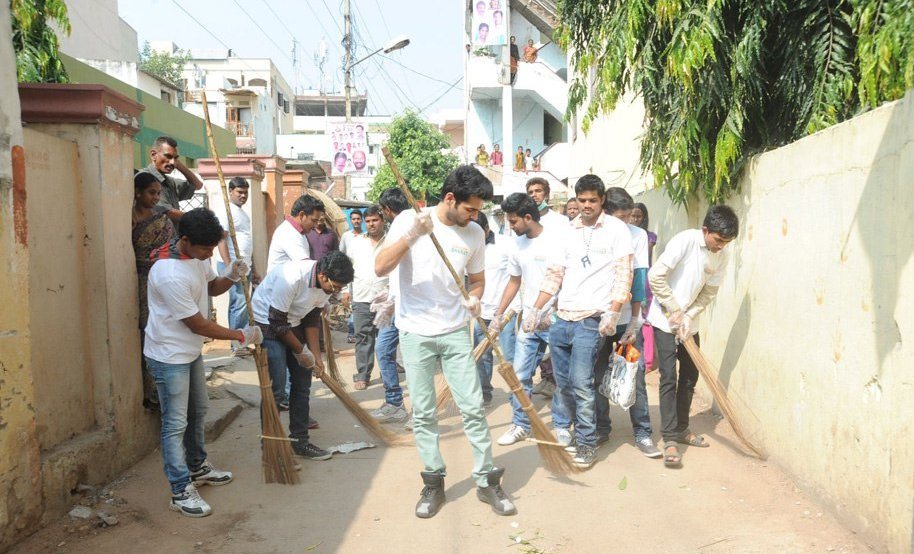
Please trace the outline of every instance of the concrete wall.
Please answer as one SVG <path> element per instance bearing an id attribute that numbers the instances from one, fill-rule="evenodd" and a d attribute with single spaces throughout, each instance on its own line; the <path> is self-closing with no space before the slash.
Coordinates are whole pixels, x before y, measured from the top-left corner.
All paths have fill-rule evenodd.
<path id="1" fill-rule="evenodd" d="M 96 60 L 120 60 L 136 64 L 139 60 L 137 33 L 132 27 L 119 17 L 117 0 L 67 0 L 66 4 L 71 26 L 71 33 L 68 37 L 63 33 L 58 33 L 61 51 L 74 57 Z"/>
<path id="2" fill-rule="evenodd" d="M 467 127 L 469 150 L 471 157 L 475 157 L 475 151 L 479 144 L 485 144 L 487 152 L 491 152 L 493 143 L 502 144 L 502 108 L 500 100 L 481 100 L 471 102 L 470 118 Z M 522 146 L 525 150 L 529 147 L 535 154 L 545 149 L 544 138 L 544 109 L 540 104 L 528 98 L 514 98 L 513 103 L 513 144 L 515 152 L 518 146 Z"/>
<path id="3" fill-rule="evenodd" d="M 822 498 L 848 526 L 868 536 L 878 550 L 912 552 L 912 499 L 914 495 L 914 374 L 911 361 L 914 357 L 914 197 L 911 186 L 914 163 L 914 92 L 908 97 L 754 159 L 737 195 L 729 201 L 741 217 L 741 234 L 733 244 L 728 276 L 701 327 L 703 351 L 721 368 L 720 377 L 750 435 L 767 449 L 772 460 L 786 468 L 803 487 Z M 671 207 L 657 190 L 642 195 L 651 213 L 652 227 L 660 236 L 659 252 L 674 233 L 697 225 L 707 206 L 691 206 L 690 211 Z"/>
<path id="4" fill-rule="evenodd" d="M 32 349 L 29 325 L 29 256 L 25 164 L 19 99 L 16 87 L 16 73 L 12 42 L 9 3 L 3 1 L 0 5 L 0 283 L 0 347 L 0 500 L 0 552 L 34 529 L 40 518 L 40 494 L 34 494 L 40 486 L 40 466 L 34 407 L 34 390 L 30 362 Z"/>

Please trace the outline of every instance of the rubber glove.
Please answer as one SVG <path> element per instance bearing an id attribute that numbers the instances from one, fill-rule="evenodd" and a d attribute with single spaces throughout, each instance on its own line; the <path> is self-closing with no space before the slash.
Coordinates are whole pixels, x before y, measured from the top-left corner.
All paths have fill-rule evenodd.
<path id="1" fill-rule="evenodd" d="M 481 304 L 479 298 L 471 295 L 467 298 L 462 299 L 462 303 L 465 308 L 470 312 L 471 316 L 475 318 L 480 316 L 481 310 Z"/>
<path id="2" fill-rule="evenodd" d="M 235 260 L 225 268 L 220 276 L 228 279 L 234 282 L 239 282 L 243 276 L 246 276 L 249 272 L 249 266 L 242 260 Z"/>
<path id="3" fill-rule="evenodd" d="M 373 322 L 374 326 L 380 329 L 390 325 L 394 314 L 394 303 L 393 299 L 389 299 L 387 291 L 382 291 L 374 297 L 369 306 L 369 310 L 376 314 Z"/>
<path id="4" fill-rule="evenodd" d="M 637 338 L 638 333 L 643 324 L 643 320 L 640 316 L 636 318 L 632 318 L 620 340 L 620 343 L 628 345 L 634 344 Z"/>
<path id="5" fill-rule="evenodd" d="M 306 347 L 308 346 L 302 345 L 302 350 L 294 355 L 300 366 L 305 369 L 311 369 L 315 366 L 316 362 L 315 358 L 311 351 Z"/>
<path id="6" fill-rule="evenodd" d="M 496 314 L 488 325 L 488 330 L 493 334 L 499 334 L 504 325 L 503 318 L 504 320 L 504 314 Z"/>
<path id="7" fill-rule="evenodd" d="M 431 217 L 431 212 L 426 211 L 417 214 L 411 228 L 407 230 L 403 237 L 411 247 L 419 238 L 432 232 L 434 226 Z"/>
<path id="8" fill-rule="evenodd" d="M 683 315 L 676 330 L 676 335 L 680 342 L 685 342 L 691 335 L 692 318 L 690 316 L 683 314 Z"/>
<path id="9" fill-rule="evenodd" d="M 608 310 L 602 314 L 598 328 L 599 333 L 603 336 L 613 336 L 616 332 L 616 327 L 621 314 L 618 311 Z"/>
<path id="10" fill-rule="evenodd" d="M 261 328 L 256 325 L 248 325 L 241 329 L 243 336 L 242 346 L 246 346 L 252 344 L 256 345 L 261 344 L 263 340 L 263 336 Z"/>

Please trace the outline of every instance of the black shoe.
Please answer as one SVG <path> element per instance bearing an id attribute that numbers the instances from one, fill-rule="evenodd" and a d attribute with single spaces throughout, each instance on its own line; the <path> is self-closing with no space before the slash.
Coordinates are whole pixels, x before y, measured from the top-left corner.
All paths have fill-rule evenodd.
<path id="1" fill-rule="evenodd" d="M 280 412 L 289 411 L 289 404 L 288 400 L 284 400 L 277 403 L 277 407 Z"/>
<path id="2" fill-rule="evenodd" d="M 444 474 L 440 472 L 420 472 L 425 486 L 421 492 L 420 498 L 416 506 L 415 512 L 417 517 L 422 518 L 430 518 L 436 515 L 446 500 L 444 489 Z"/>
<path id="3" fill-rule="evenodd" d="M 599 447 L 604 444 L 608 442 L 609 440 L 610 433 L 597 433 L 596 438 L 595 447 Z"/>
<path id="4" fill-rule="evenodd" d="M 477 487 L 477 498 L 481 501 L 489 504 L 497 515 L 513 515 L 517 513 L 516 507 L 509 498 L 501 486 L 500 482 L 504 472 L 504 468 L 497 468 L 489 472 L 487 476 L 488 487 Z"/>
<path id="5" fill-rule="evenodd" d="M 299 456 L 310 460 L 319 461 L 327 460 L 332 457 L 332 453 L 322 449 L 313 443 L 307 442 L 292 442 L 294 453 Z"/>

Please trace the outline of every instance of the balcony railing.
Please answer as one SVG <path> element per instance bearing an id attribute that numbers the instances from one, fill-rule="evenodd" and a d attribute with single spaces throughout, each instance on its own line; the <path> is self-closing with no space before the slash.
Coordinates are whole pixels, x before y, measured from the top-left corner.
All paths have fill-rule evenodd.
<path id="1" fill-rule="evenodd" d="M 253 125 L 249 123 L 245 123 L 236 121 L 228 121 L 225 128 L 234 133 L 236 136 L 253 137 Z"/>

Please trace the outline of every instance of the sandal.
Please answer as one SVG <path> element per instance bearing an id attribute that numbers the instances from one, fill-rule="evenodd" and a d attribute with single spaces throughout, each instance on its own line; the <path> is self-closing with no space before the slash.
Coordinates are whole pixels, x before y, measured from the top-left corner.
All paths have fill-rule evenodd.
<path id="1" fill-rule="evenodd" d="M 679 450 L 678 444 L 675 442 L 664 442 L 664 466 L 670 468 L 678 468 L 682 466 L 682 456 Z"/>
<path id="2" fill-rule="evenodd" d="M 706 448 L 710 446 L 710 443 L 706 441 L 704 436 L 695 434 L 691 432 L 687 432 L 679 441 L 690 446 L 702 448 Z"/>

